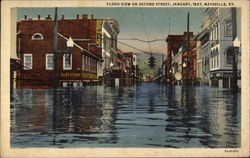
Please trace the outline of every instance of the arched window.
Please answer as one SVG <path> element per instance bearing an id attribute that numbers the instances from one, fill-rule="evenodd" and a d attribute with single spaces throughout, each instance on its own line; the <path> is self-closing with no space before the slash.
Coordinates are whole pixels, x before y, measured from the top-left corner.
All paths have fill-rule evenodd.
<path id="1" fill-rule="evenodd" d="M 40 33 L 36 33 L 32 35 L 32 40 L 43 40 L 43 35 Z"/>

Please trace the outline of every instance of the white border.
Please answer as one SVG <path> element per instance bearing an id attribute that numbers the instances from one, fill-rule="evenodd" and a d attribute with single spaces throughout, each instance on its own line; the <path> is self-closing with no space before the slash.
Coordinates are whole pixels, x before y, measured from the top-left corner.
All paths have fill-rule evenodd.
<path id="1" fill-rule="evenodd" d="M 95 6 L 102 7 L 106 7 L 107 1 L 103 0 L 98 2 L 92 1 L 59 1 L 54 0 L 52 1 L 1 1 L 1 13 L 2 17 L 1 22 L 1 93 L 1 142 L 0 151 L 1 157 L 27 157 L 25 158 L 34 157 L 188 157 L 199 157 L 203 156 L 208 157 L 243 157 L 249 156 L 249 105 L 250 101 L 249 90 L 249 40 L 249 1 L 246 0 L 242 1 L 231 1 L 238 7 L 242 7 L 242 14 L 241 21 L 245 23 L 242 25 L 242 52 L 247 52 L 242 54 L 242 101 L 241 99 L 242 105 L 241 112 L 242 116 L 241 121 L 242 121 L 241 130 L 241 148 L 237 148 L 238 152 L 225 152 L 224 148 L 209 149 L 205 148 L 172 149 L 168 148 L 111 148 L 69 148 L 65 149 L 51 148 L 28 148 L 22 149 L 10 148 L 10 106 L 9 102 L 10 98 L 9 93 L 10 84 L 9 86 L 10 52 L 11 48 L 10 39 L 11 32 L 10 29 L 11 25 L 10 8 L 21 7 L 66 7 L 84 7 L 82 6 L 91 7 Z M 164 1 L 150 1 L 155 3 Z M 134 1 L 125 1 L 128 2 L 136 2 Z M 190 2 L 198 2 L 196 1 L 187 1 Z M 211 1 L 215 3 L 219 1 Z M 220 1 L 223 2 L 230 2 L 228 1 Z M 111 0 L 107 2 L 114 2 Z"/>

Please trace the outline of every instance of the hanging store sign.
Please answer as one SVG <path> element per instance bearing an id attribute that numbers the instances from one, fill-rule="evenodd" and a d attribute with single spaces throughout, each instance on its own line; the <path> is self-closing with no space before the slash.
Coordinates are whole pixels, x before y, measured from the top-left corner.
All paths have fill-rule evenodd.
<path id="1" fill-rule="evenodd" d="M 101 46 L 102 44 L 102 28 L 103 20 L 97 19 L 96 22 L 96 44 L 97 46 Z"/>
<path id="2" fill-rule="evenodd" d="M 182 75 L 181 72 L 176 72 L 174 76 L 175 76 L 175 79 L 179 81 L 180 80 L 182 79 Z"/>
<path id="3" fill-rule="evenodd" d="M 84 79 L 95 80 L 97 79 L 97 75 L 94 73 L 84 72 L 80 73 L 70 72 L 66 72 L 68 73 L 61 72 L 60 75 L 61 78 L 68 79 Z"/>

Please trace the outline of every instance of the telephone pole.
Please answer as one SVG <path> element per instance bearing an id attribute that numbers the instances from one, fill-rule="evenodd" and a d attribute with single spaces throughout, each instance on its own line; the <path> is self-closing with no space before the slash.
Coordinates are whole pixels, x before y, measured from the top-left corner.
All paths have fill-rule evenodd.
<path id="1" fill-rule="evenodd" d="M 233 92 L 237 92 L 237 87 L 238 89 L 237 84 L 237 63 L 236 59 L 237 61 L 238 49 L 240 49 L 234 46 L 233 47 L 233 63 L 232 67 L 233 83 L 232 88 Z M 237 30 L 236 15 L 236 9 L 234 6 L 232 9 L 231 7 L 232 19 L 232 28 L 233 42 L 237 36 Z"/>
<path id="2" fill-rule="evenodd" d="M 55 11 L 54 24 L 54 38 L 53 45 L 54 59 L 53 57 L 54 61 L 53 59 L 54 63 L 53 78 L 53 88 L 56 89 L 58 85 L 57 70 L 57 57 L 58 41 L 57 34 L 58 30 L 58 26 L 57 13 L 57 9 L 59 8 L 55 7 Z"/>
<path id="3" fill-rule="evenodd" d="M 185 74 L 186 72 L 186 84 L 189 84 L 189 76 L 188 72 L 189 70 L 190 65 L 189 61 L 190 63 L 189 58 L 189 44 L 190 42 L 189 37 L 190 39 L 189 34 L 189 13 L 188 11 L 187 18 L 187 52 L 186 63 L 187 61 L 186 65 L 187 63 Z"/>
<path id="4" fill-rule="evenodd" d="M 182 72 L 183 80 L 183 84 L 188 84 L 189 80 L 188 81 L 189 76 L 187 72 L 187 69 L 189 69 L 189 42 L 190 44 L 189 37 L 189 13 L 188 11 L 187 18 L 187 48 L 186 52 L 187 51 L 185 56 L 184 57 L 184 53 L 183 51 L 182 58 Z M 184 65 L 185 63 L 185 67 Z"/>

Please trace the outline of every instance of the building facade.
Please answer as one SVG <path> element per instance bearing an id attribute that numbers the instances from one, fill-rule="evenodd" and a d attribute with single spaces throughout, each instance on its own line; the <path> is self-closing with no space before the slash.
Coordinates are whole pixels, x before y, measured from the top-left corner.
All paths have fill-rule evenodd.
<path id="1" fill-rule="evenodd" d="M 182 56 L 185 55 L 186 54 L 182 52 L 185 52 L 184 47 L 187 49 L 187 44 L 188 37 L 190 41 L 192 40 L 194 36 L 192 32 L 188 32 L 190 33 L 184 32 L 183 35 L 168 35 L 167 39 L 166 37 L 167 47 L 167 56 L 165 62 L 164 61 L 165 67 L 165 81 L 168 82 L 173 82 L 174 78 L 174 74 L 176 70 L 180 71 L 180 65 L 182 68 L 182 61 L 181 61 L 181 66 L 178 58 L 178 64 L 175 63 L 173 59 L 176 57 L 177 59 L 179 54 Z M 179 68 L 177 70 L 177 64 Z M 181 56 L 181 60 L 182 60 L 182 58 Z M 183 72 L 182 70 L 181 72 Z M 189 54 L 190 56 L 190 53 Z M 179 57 L 180 59 L 180 56 Z"/>
<path id="2" fill-rule="evenodd" d="M 199 54 L 201 62 L 201 73 L 200 71 L 201 84 L 208 85 L 210 81 L 210 42 L 209 37 L 210 39 L 210 33 L 208 29 L 207 20 L 206 20 L 204 24 L 202 26 L 203 29 L 202 32 L 197 35 L 197 39 L 199 42 L 200 52 Z"/>
<path id="3" fill-rule="evenodd" d="M 222 88 L 232 88 L 233 72 L 234 53 L 233 38 L 233 22 L 236 22 L 237 30 L 237 37 L 241 40 L 240 30 L 241 26 L 240 25 L 240 11 L 241 10 L 237 9 L 237 18 L 233 21 L 232 16 L 232 8 L 207 8 L 206 11 L 208 18 L 209 23 L 207 28 L 209 33 L 209 38 L 210 42 L 208 42 L 210 46 L 210 50 L 208 47 L 209 57 L 209 81 L 210 85 Z M 240 88 L 240 55 L 241 54 L 237 55 L 238 63 L 238 69 L 237 75 L 238 81 L 238 85 Z"/>
<path id="4" fill-rule="evenodd" d="M 63 14 L 58 21 L 58 25 L 57 40 L 58 46 L 55 53 L 54 45 L 55 41 L 54 33 L 55 25 L 55 21 L 49 16 L 43 19 L 38 15 L 38 19 L 27 18 L 27 16 L 22 20 L 17 23 L 17 55 L 21 60 L 18 73 L 17 71 L 17 88 L 52 88 L 53 78 L 57 78 L 57 86 L 72 86 L 81 85 L 89 83 L 96 83 L 100 82 L 100 66 L 103 63 L 102 48 L 98 34 L 99 19 L 94 19 L 92 14 L 90 19 L 87 14 L 83 14 L 81 18 L 78 14 L 75 19 L 65 19 Z M 71 40 L 74 46 L 70 50 L 67 46 L 67 42 Z M 55 54 L 56 56 L 56 60 L 54 60 Z"/>
<path id="5" fill-rule="evenodd" d="M 108 82 L 108 78 L 110 78 L 111 70 L 115 63 L 117 55 L 117 38 L 120 31 L 118 22 L 116 20 L 112 19 L 104 19 L 106 20 L 102 20 L 102 28 L 101 32 L 102 44 L 102 54 L 103 60 L 104 62 L 102 63 L 100 75 L 102 75 L 104 79 L 105 84 L 106 83 Z"/>

